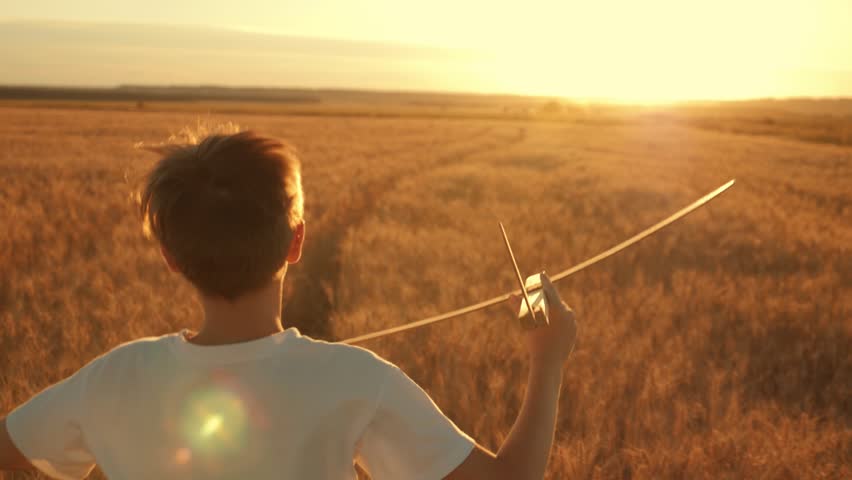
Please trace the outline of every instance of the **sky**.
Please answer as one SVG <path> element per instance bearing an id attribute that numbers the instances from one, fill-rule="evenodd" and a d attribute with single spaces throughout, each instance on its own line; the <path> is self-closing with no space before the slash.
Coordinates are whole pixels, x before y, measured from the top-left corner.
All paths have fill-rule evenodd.
<path id="1" fill-rule="evenodd" d="M 531 94 L 647 102 L 675 100 L 805 96 L 852 96 L 852 0 L 633 0 L 559 1 L 437 0 L 413 2 L 398 0 L 279 0 L 203 1 L 31 0 L 6 4 L 0 13 L 0 83 L 58 85 L 185 84 L 456 91 Z"/>

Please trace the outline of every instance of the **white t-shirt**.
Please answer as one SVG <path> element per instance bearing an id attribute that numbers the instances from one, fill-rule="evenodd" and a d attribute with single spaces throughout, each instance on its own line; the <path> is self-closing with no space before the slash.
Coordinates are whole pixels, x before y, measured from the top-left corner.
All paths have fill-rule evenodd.
<path id="1" fill-rule="evenodd" d="M 369 471 L 375 480 L 442 479 L 466 459 L 475 442 L 454 425 L 410 378 L 394 365 L 361 348 L 313 340 L 292 328 L 278 334 L 245 343 L 217 346 L 200 346 L 187 342 L 183 333 L 129 342 L 96 359 L 69 378 L 46 389 L 9 414 L 6 426 L 15 445 L 39 469 L 57 479 L 78 479 L 87 476 L 96 462 L 109 479 L 355 479 L 354 459 Z"/>

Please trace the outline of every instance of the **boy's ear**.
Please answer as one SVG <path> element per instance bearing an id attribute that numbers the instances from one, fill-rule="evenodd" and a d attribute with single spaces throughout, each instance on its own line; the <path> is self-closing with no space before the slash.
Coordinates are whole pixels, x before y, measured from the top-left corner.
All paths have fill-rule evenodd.
<path id="1" fill-rule="evenodd" d="M 161 250 L 161 254 L 165 262 L 170 270 L 175 273 L 180 273 L 179 269 L 173 257 L 167 252 L 163 246 L 159 249 Z"/>
<path id="2" fill-rule="evenodd" d="M 305 236 L 305 223 L 303 220 L 296 228 L 290 246 L 287 257 L 287 263 L 292 264 L 298 263 L 301 257 Z"/>

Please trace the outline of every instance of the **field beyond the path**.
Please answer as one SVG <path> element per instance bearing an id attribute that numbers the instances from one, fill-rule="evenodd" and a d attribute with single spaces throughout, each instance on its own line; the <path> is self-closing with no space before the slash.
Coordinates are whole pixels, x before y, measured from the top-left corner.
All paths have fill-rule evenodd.
<path id="1" fill-rule="evenodd" d="M 580 338 L 565 374 L 555 445 L 547 479 L 850 478 L 852 470 L 852 115 L 772 110 L 743 114 L 709 106 L 685 112 L 567 111 L 556 104 L 523 116 L 508 107 L 484 113 L 458 107 L 411 106 L 392 115 L 388 105 L 373 115 L 361 108 L 290 107 L 279 110 L 230 103 L 226 109 L 196 103 L 160 104 L 0 102 L 0 416 L 120 342 L 197 327 L 202 314 L 189 286 L 165 268 L 156 245 L 144 238 L 133 200 L 134 187 L 157 158 L 134 147 L 137 142 L 158 143 L 187 125 L 226 122 L 289 140 L 301 154 L 306 195 L 307 238 L 304 259 L 288 273 L 283 322 L 319 339 L 343 339 L 461 307 L 514 289 L 517 285 L 497 225 L 504 222 L 523 273 L 557 273 L 624 240 L 735 177 L 736 186 L 705 207 L 636 246 L 556 284 L 579 318 Z M 510 430 L 524 392 L 527 365 L 521 332 L 508 308 L 497 308 L 363 344 L 402 368 L 427 391 L 448 416 L 482 444 L 495 450 Z"/>

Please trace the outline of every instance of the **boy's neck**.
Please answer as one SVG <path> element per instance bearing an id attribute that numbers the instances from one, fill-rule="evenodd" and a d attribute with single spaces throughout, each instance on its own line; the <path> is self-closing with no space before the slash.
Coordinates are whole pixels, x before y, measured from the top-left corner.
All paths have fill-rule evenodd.
<path id="1" fill-rule="evenodd" d="M 204 313 L 204 320 L 201 329 L 188 340 L 199 345 L 221 345 L 251 341 L 283 331 L 281 320 L 281 301 L 283 278 L 271 282 L 268 286 L 240 297 L 233 301 L 202 296 L 200 298 Z"/>

